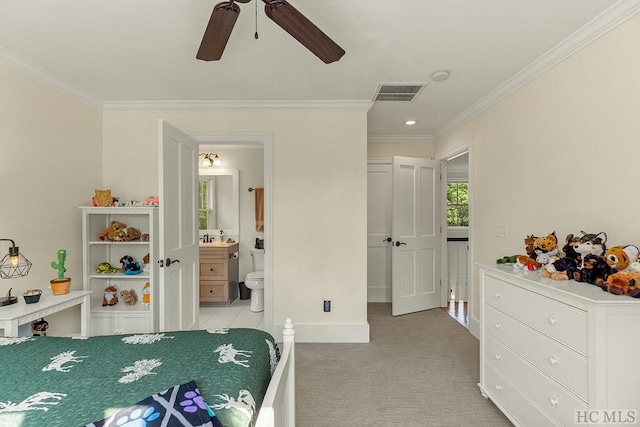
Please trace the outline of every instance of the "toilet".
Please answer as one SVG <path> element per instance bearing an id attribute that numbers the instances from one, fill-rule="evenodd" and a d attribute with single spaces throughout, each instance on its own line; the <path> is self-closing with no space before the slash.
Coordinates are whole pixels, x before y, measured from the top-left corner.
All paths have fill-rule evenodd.
<path id="1" fill-rule="evenodd" d="M 255 312 L 262 312 L 264 308 L 264 249 L 256 249 L 251 249 L 251 254 L 253 261 L 253 271 L 247 274 L 245 281 L 245 286 L 251 290 L 250 311 Z"/>

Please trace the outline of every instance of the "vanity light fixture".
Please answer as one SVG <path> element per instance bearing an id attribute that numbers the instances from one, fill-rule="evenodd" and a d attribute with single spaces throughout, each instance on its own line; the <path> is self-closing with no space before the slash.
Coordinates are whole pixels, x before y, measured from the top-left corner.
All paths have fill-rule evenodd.
<path id="1" fill-rule="evenodd" d="M 405 125 L 411 126 L 416 124 L 418 122 L 415 120 L 407 120 L 405 123 Z"/>
<path id="2" fill-rule="evenodd" d="M 202 162 L 202 167 L 207 167 L 218 166 L 222 164 L 220 159 L 218 155 L 213 153 L 207 153 L 209 154 L 202 153 L 198 155 L 200 156 L 204 156 L 204 158 Z"/>
<path id="3" fill-rule="evenodd" d="M 12 243 L 8 253 L 4 256 L 0 262 L 0 278 L 4 279 L 8 279 L 27 276 L 32 265 L 32 264 L 27 258 L 22 255 L 12 239 L 6 239 L 2 238 L 0 241 L 8 241 Z M 11 288 L 5 297 L 0 297 L 0 306 L 15 304 L 17 301 L 17 297 L 11 295 Z"/>

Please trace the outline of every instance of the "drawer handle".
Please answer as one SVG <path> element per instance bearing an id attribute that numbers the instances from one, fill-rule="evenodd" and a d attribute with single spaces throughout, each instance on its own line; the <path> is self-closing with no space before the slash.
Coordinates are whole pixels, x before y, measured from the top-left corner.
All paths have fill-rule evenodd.
<path id="1" fill-rule="evenodd" d="M 213 293 L 213 291 L 211 290 L 208 292 Z"/>
<path id="2" fill-rule="evenodd" d="M 502 360 L 500 359 L 502 358 L 500 354 L 496 353 L 495 357 L 497 361 L 498 360 Z"/>
<path id="3" fill-rule="evenodd" d="M 496 383 L 495 388 L 498 392 L 499 391 L 502 389 L 501 385 L 497 384 Z"/>
<path id="4" fill-rule="evenodd" d="M 501 293 L 499 292 L 495 292 L 495 296 L 496 298 L 500 298 L 501 297 Z"/>
<path id="5" fill-rule="evenodd" d="M 496 329 L 500 329 L 501 328 L 501 324 L 497 323 L 496 322 L 495 327 Z"/>
<path id="6" fill-rule="evenodd" d="M 557 406 L 558 402 L 554 397 L 550 397 L 549 399 L 549 403 L 553 406 Z"/>
<path id="7" fill-rule="evenodd" d="M 209 271 L 214 272 L 214 269 L 212 268 L 209 269 L 211 270 Z"/>
<path id="8" fill-rule="evenodd" d="M 557 359 L 555 359 L 552 355 L 549 359 L 550 364 L 552 365 L 556 365 L 558 363 Z"/>
<path id="9" fill-rule="evenodd" d="M 555 325 L 557 322 L 556 318 L 552 316 L 552 317 L 549 318 L 549 322 L 550 324 Z"/>

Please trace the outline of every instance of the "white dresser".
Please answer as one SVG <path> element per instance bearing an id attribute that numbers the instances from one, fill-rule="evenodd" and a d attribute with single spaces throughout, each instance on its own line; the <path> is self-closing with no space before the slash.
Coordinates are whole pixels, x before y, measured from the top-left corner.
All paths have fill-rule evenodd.
<path id="1" fill-rule="evenodd" d="M 518 270 L 508 267 L 480 265 L 480 386 L 483 396 L 490 398 L 515 425 L 530 426 L 618 425 L 640 425 L 640 364 L 636 363 L 640 356 L 640 299 L 610 294 L 593 285 L 572 281 L 556 281 L 540 277 L 539 272 Z"/>

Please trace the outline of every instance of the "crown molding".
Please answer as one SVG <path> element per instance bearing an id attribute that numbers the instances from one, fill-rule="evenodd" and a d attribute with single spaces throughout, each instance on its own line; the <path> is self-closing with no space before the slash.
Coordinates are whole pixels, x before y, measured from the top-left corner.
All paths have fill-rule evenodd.
<path id="1" fill-rule="evenodd" d="M 105 101 L 103 104 L 103 111 L 108 112 L 147 112 L 152 111 L 173 112 L 203 110 L 332 110 L 347 111 L 345 110 L 362 111 L 369 111 L 373 104 L 371 101 Z"/>
<path id="2" fill-rule="evenodd" d="M 102 110 L 102 101 L 88 95 L 78 87 L 49 72 L 44 70 L 36 65 L 21 58 L 6 48 L 0 47 L 0 63 L 21 73 L 55 90 L 72 97 L 93 108 L 98 110 Z"/>
<path id="3" fill-rule="evenodd" d="M 586 46 L 623 23 L 640 12 L 640 0 L 618 0 L 618 1 L 557 44 L 480 100 L 465 110 L 434 135 L 439 138 L 451 132 L 506 97 L 577 52 Z"/>
<path id="4" fill-rule="evenodd" d="M 433 136 L 429 135 L 369 135 L 367 140 L 369 144 L 398 143 L 430 143 L 434 142 Z"/>

